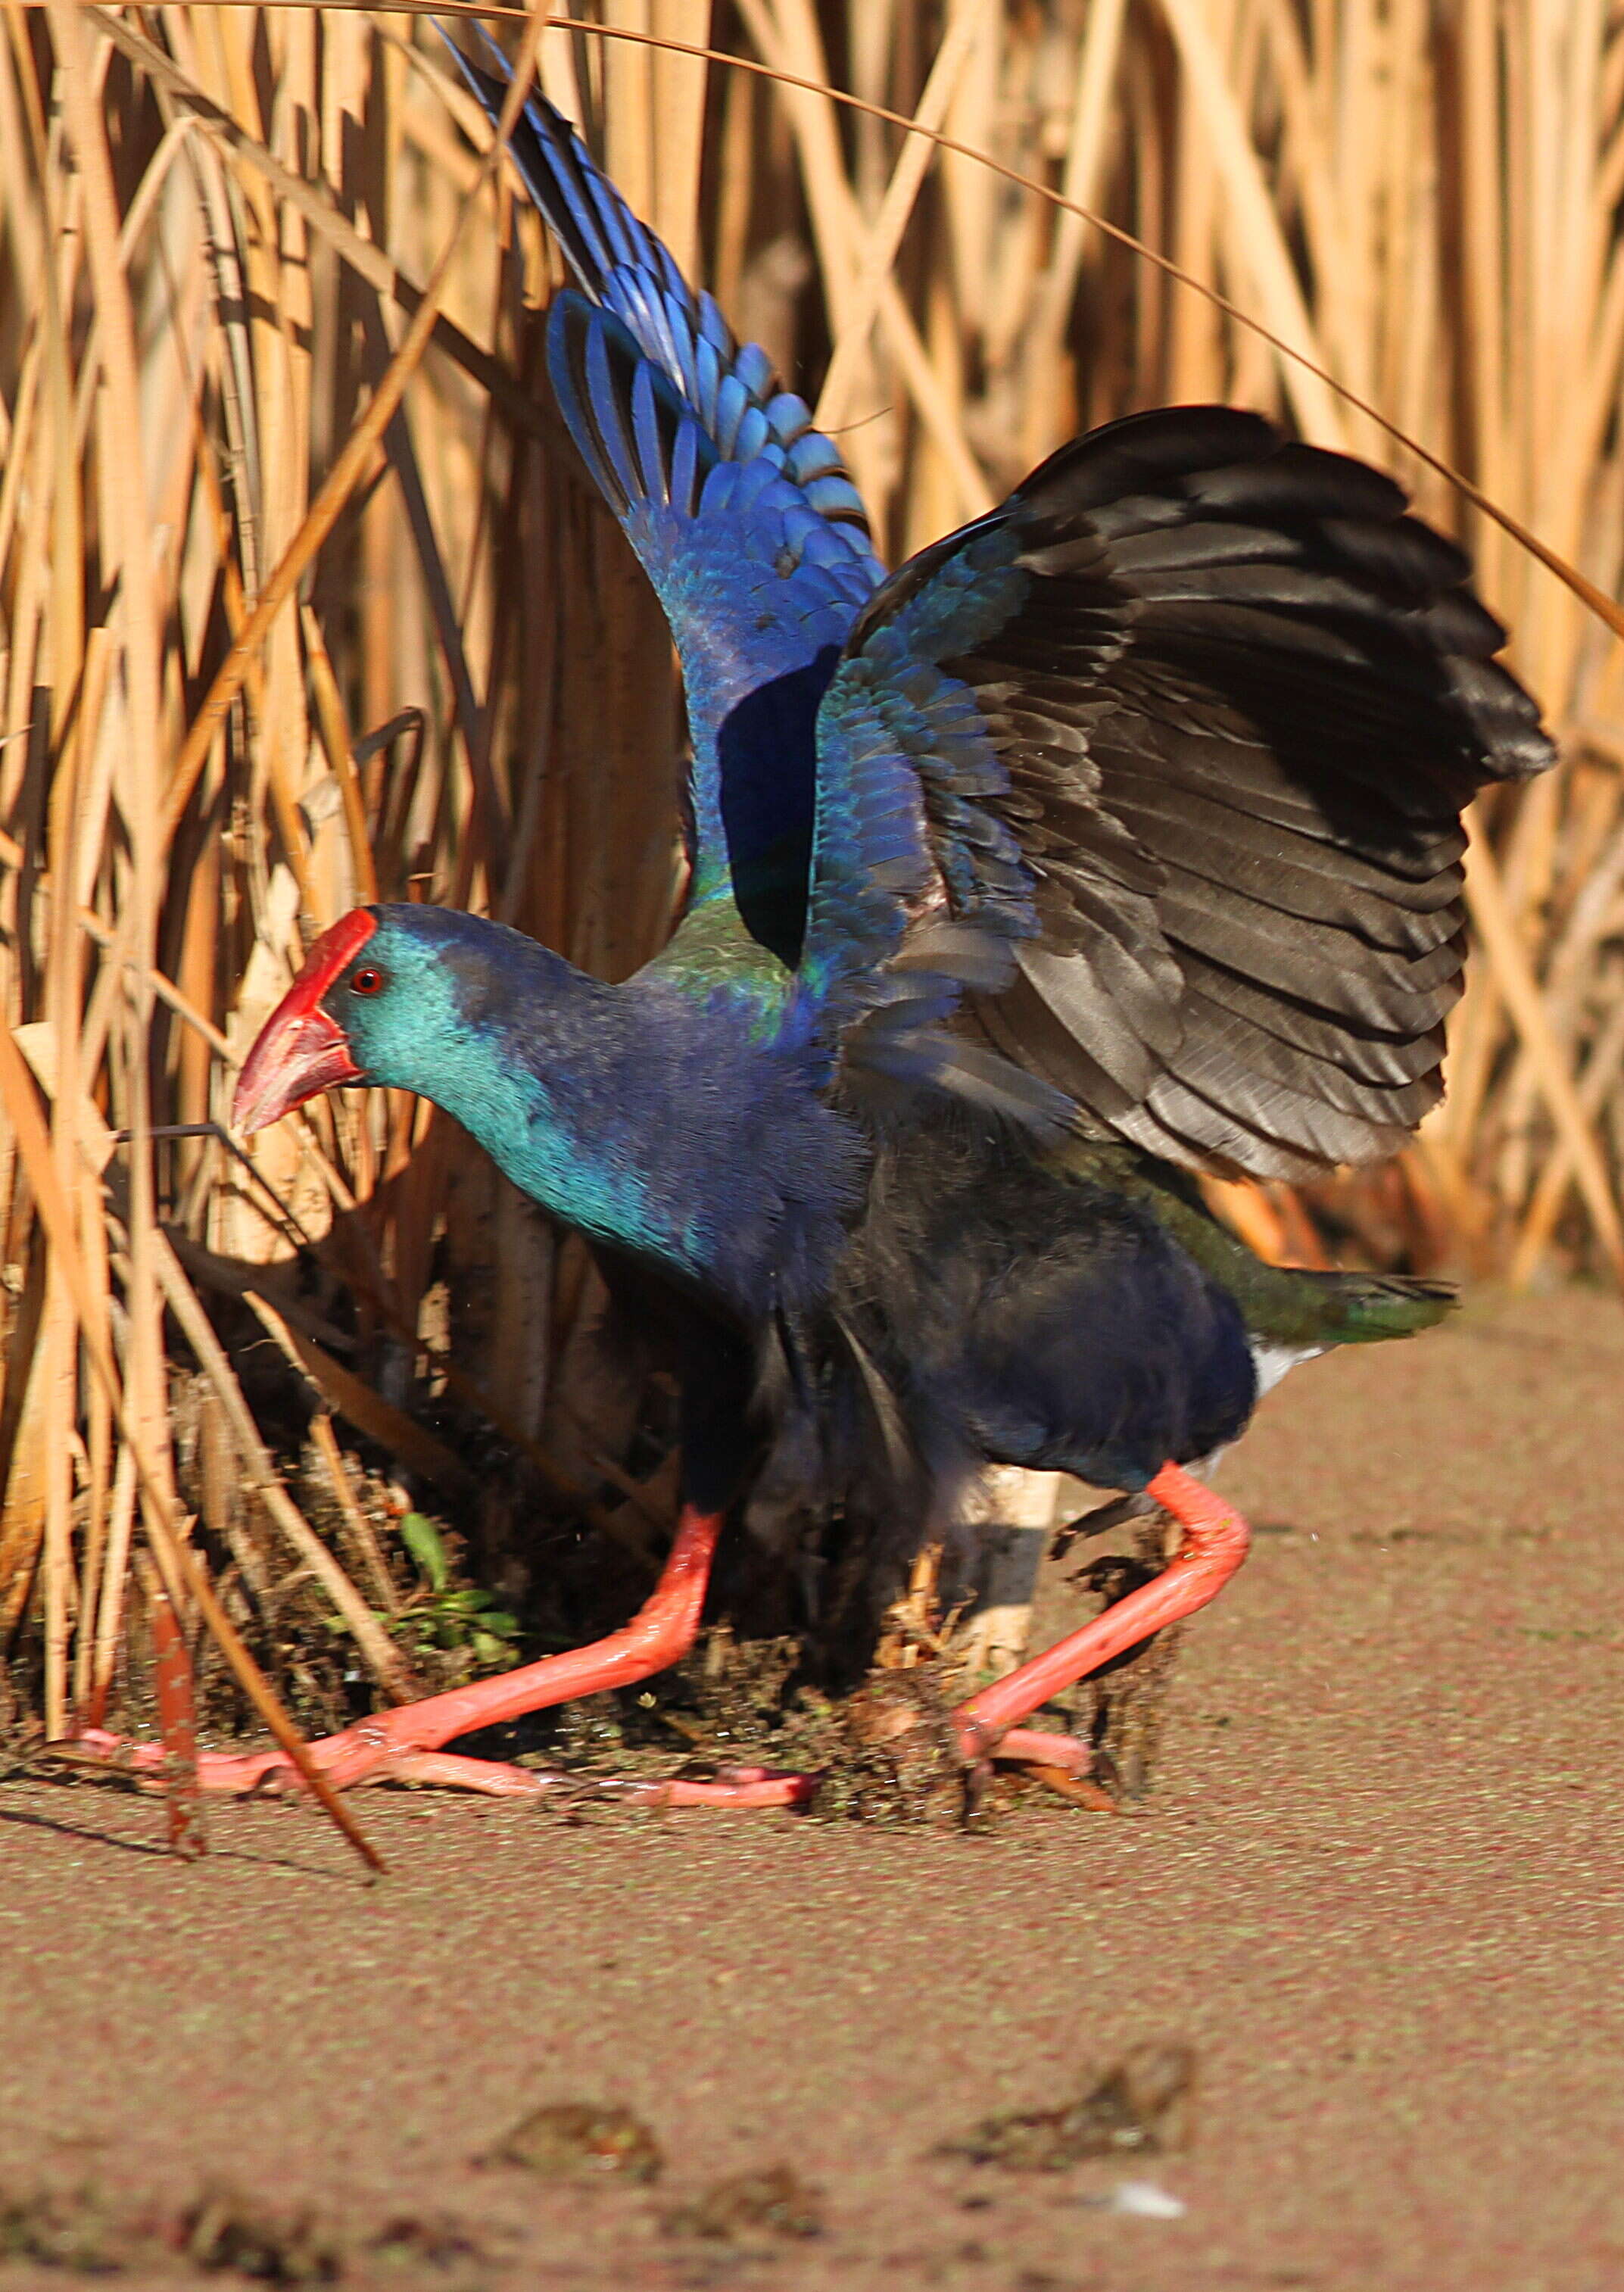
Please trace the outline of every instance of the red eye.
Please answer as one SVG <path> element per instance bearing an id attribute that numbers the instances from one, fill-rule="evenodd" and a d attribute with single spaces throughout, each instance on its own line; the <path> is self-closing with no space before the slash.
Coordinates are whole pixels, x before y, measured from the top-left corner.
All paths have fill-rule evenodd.
<path id="1" fill-rule="evenodd" d="M 381 992 L 385 983 L 384 975 L 381 970 L 373 965 L 363 965 L 351 973 L 348 984 L 351 992 L 361 997 L 372 997 Z"/>

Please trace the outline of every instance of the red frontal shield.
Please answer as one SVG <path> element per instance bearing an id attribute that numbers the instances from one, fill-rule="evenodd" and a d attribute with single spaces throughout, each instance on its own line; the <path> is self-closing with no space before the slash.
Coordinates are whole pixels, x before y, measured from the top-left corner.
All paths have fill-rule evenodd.
<path id="1" fill-rule="evenodd" d="M 335 1085 L 360 1079 L 362 1072 L 351 1057 L 347 1037 L 335 1021 L 321 1006 L 321 1000 L 376 929 L 376 918 L 366 908 L 354 909 L 333 924 L 313 942 L 302 970 L 258 1035 L 241 1069 L 232 1102 L 232 1126 L 247 1134 L 267 1126 L 293 1109 Z"/>

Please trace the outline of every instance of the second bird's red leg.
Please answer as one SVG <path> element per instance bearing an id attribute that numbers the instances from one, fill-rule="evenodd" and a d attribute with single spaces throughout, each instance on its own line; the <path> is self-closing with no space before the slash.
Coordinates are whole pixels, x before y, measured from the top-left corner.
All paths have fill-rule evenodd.
<path id="1" fill-rule="evenodd" d="M 966 1756 L 1039 1757 L 1051 1738 L 1020 1729 L 1020 1724 L 1045 1702 L 1167 1626 L 1205 1606 L 1239 1569 L 1248 1549 L 1251 1531 L 1240 1513 L 1175 1464 L 1168 1463 L 1149 1483 L 1148 1492 L 1184 1529 L 1180 1549 L 1160 1575 L 1116 1602 L 1051 1648 L 957 1707 L 953 1715 Z"/>

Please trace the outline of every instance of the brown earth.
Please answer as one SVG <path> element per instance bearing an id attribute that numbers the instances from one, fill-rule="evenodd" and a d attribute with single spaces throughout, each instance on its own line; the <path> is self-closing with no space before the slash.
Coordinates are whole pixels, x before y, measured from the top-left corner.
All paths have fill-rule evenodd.
<path id="1" fill-rule="evenodd" d="M 1220 1477 L 1263 1531 L 1243 1577 L 1191 1630 L 1175 1677 L 1157 1795 L 1133 1820 L 1026 1803 L 964 1836 L 768 1815 L 624 1815 L 573 1824 L 530 1810 L 378 1792 L 354 1802 L 391 1872 L 368 1888 L 337 1837 L 305 1812 L 263 1804 L 215 1810 L 205 1863 L 168 1860 L 158 1808 L 109 1789 L 13 1780 L 0 1791 L 0 2289 L 64 2280 L 43 2261 L 125 2263 L 132 2287 L 203 2281 L 164 2241 L 286 2280 L 453 2288 L 943 2286 L 978 2292 L 1213 2292 L 1298 2285 L 1332 2292 L 1616 2292 L 1624 2286 L 1624 1878 L 1618 1843 L 1624 1660 L 1616 1561 L 1624 1528 L 1624 1314 L 1612 1298 L 1572 1294 L 1507 1304 L 1477 1300 L 1449 1331 L 1313 1366 L 1289 1381 Z M 1058 2107 L 1144 2044 L 1188 2046 L 1197 2066 L 1189 2145 L 1037 2171 L 933 2152 L 998 2113 Z M 484 2155 L 538 2104 L 619 2103 L 652 2131 L 665 2170 L 585 2187 Z M 782 2164 L 777 2220 L 818 2235 L 725 2235 L 740 2207 L 702 2202 L 723 2177 Z M 1125 2181 L 1183 2205 L 1173 2218 L 1120 2210 Z M 176 2226 L 211 2179 L 239 2193 Z"/>

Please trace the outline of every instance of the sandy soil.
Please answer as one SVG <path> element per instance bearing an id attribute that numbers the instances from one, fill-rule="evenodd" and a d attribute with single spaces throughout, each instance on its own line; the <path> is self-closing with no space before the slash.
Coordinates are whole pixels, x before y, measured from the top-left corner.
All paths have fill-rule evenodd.
<path id="1" fill-rule="evenodd" d="M 1243 1577 L 1190 1634 L 1176 1675 L 1158 1794 L 1133 1820 L 1025 1804 L 974 1835 L 880 1830 L 776 1815 L 620 1815 L 573 1827 L 543 1812 L 377 1792 L 356 1802 L 392 1872 L 370 1889 L 326 1827 L 297 1809 L 258 1804 L 214 1812 L 209 1860 L 189 1868 L 165 1858 L 157 1807 L 107 1789 L 13 1780 L 0 1788 L 0 2288 L 63 2280 L 38 2256 L 126 2260 L 133 2287 L 202 2280 L 129 2220 L 165 2235 L 211 2178 L 303 2232 L 259 2238 L 263 2270 L 364 2285 L 606 2288 L 942 2285 L 974 2292 L 1214 2292 L 1295 2285 L 1335 2292 L 1614 2292 L 1624 2284 L 1624 1876 L 1618 1848 L 1624 1650 L 1616 1559 L 1624 1518 L 1624 1311 L 1604 1296 L 1474 1304 L 1448 1332 L 1312 1366 L 1272 1400 L 1222 1477 L 1263 1531 Z M 1056 2106 L 1135 2044 L 1192 2047 L 1198 2082 L 1189 2147 L 1033 2173 L 932 2152 L 993 2113 Z M 579 2187 L 481 2158 L 529 2109 L 578 2099 L 626 2104 L 648 2124 L 666 2159 L 658 2182 Z M 783 2162 L 822 2194 L 816 2237 L 702 2238 L 673 2216 L 723 2176 Z M 238 2209 L 223 2201 L 193 2242 L 217 2259 L 255 2256 Z M 1123 2183 L 1148 2184 L 1168 2217 L 1121 2211 Z"/>

